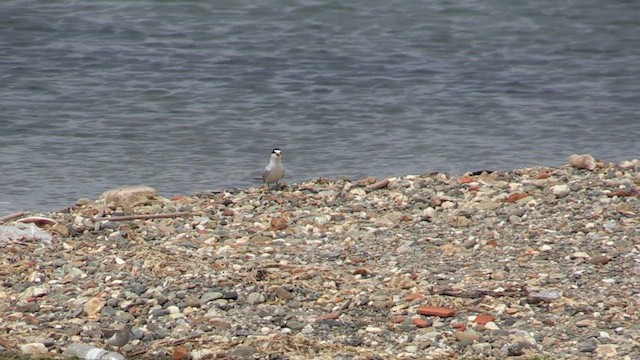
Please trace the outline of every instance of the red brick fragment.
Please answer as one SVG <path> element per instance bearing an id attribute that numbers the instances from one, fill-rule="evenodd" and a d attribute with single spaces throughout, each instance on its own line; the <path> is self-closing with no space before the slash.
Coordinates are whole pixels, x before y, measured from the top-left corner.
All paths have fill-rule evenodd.
<path id="1" fill-rule="evenodd" d="M 416 317 L 412 319 L 412 321 L 415 326 L 419 328 L 423 328 L 428 327 L 432 325 L 430 321 L 423 318 L 417 317 Z"/>
<path id="2" fill-rule="evenodd" d="M 489 314 L 479 314 L 474 321 L 475 323 L 484 325 L 491 321 L 495 320 L 495 317 L 493 315 Z"/>
<path id="3" fill-rule="evenodd" d="M 462 331 L 466 330 L 466 325 L 462 323 L 454 323 L 450 326 L 456 330 Z"/>
<path id="4" fill-rule="evenodd" d="M 498 244 L 496 240 L 494 239 L 489 240 L 487 241 L 487 245 L 492 246 L 497 246 Z"/>
<path id="5" fill-rule="evenodd" d="M 471 177 L 467 176 L 463 176 L 457 179 L 458 183 L 463 184 L 465 184 L 470 183 L 475 181 L 476 180 Z"/>
<path id="6" fill-rule="evenodd" d="M 406 296 L 406 300 L 409 301 L 413 301 L 422 299 L 426 296 L 422 293 L 418 292 L 417 293 L 413 293 Z"/>
<path id="7" fill-rule="evenodd" d="M 417 313 L 423 315 L 431 316 L 446 317 L 451 317 L 455 315 L 455 310 L 450 308 L 434 306 L 430 306 L 421 306 L 417 308 Z"/>
<path id="8" fill-rule="evenodd" d="M 172 359 L 175 360 L 182 360 L 186 358 L 188 354 L 188 351 L 186 347 L 181 345 L 177 345 L 179 346 L 176 346 L 172 355 Z"/>
<path id="9" fill-rule="evenodd" d="M 528 196 L 527 194 L 523 193 L 513 193 L 509 195 L 506 201 L 510 203 L 514 203 Z"/>

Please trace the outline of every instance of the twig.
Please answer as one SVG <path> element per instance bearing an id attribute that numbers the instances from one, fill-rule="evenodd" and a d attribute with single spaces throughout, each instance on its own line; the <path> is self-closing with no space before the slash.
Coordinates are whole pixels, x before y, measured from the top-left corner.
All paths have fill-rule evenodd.
<path id="1" fill-rule="evenodd" d="M 519 285 L 509 287 L 509 288 L 503 291 L 487 290 L 458 290 L 449 288 L 441 289 L 431 289 L 431 294 L 465 298 L 480 298 L 485 296 L 500 297 L 525 297 L 528 295 L 528 291 L 526 287 Z"/>
<path id="2" fill-rule="evenodd" d="M 10 214 L 0 217 L 0 223 L 4 223 L 5 222 L 13 219 L 18 218 L 26 214 L 26 212 L 25 211 L 22 211 L 18 212 Z"/>
<path id="3" fill-rule="evenodd" d="M 141 219 L 151 219 L 164 218 L 187 217 L 194 216 L 203 215 L 203 212 L 174 212 L 176 213 L 152 214 L 143 214 L 122 216 L 100 217 L 95 218 L 96 221 L 123 221 Z"/>

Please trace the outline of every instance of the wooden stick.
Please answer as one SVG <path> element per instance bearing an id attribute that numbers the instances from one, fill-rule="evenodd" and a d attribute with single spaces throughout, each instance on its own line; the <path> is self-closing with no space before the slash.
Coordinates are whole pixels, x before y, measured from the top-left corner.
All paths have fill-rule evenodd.
<path id="1" fill-rule="evenodd" d="M 26 214 L 28 212 L 23 211 L 19 211 L 21 212 L 18 212 L 10 214 L 0 217 L 0 223 L 4 223 L 5 222 L 13 219 L 18 218 Z"/>
<path id="2" fill-rule="evenodd" d="M 177 213 L 146 214 L 130 215 L 122 216 L 100 217 L 95 218 L 96 221 L 124 221 L 140 219 L 148 219 L 167 218 L 184 217 L 188 217 L 200 215 L 203 215 L 203 212 L 175 212 Z"/>

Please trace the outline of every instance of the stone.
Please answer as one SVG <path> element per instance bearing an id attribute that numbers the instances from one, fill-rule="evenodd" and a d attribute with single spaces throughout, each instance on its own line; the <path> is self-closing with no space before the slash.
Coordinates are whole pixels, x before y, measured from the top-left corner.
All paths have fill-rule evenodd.
<path id="1" fill-rule="evenodd" d="M 252 359 L 256 353 L 256 349 L 252 346 L 243 345 L 239 345 L 234 348 L 231 352 L 232 355 L 239 359 Z"/>
<path id="2" fill-rule="evenodd" d="M 568 185 L 564 184 L 559 184 L 561 185 L 556 185 L 550 188 L 552 192 L 556 197 L 561 198 L 567 196 L 571 191 L 570 187 Z"/>
<path id="3" fill-rule="evenodd" d="M 599 356 L 597 357 L 606 358 L 613 358 L 617 357 L 618 353 L 617 352 L 617 345 L 613 344 L 600 344 L 596 346 L 595 353 Z"/>
<path id="4" fill-rule="evenodd" d="M 105 305 L 103 301 L 98 298 L 95 297 L 90 299 L 84 304 L 83 309 L 84 313 L 91 319 L 95 319 L 98 318 L 100 313 L 104 306 Z"/>
<path id="5" fill-rule="evenodd" d="M 20 346 L 20 350 L 23 354 L 32 355 L 37 355 L 46 354 L 48 351 L 46 347 L 43 343 L 29 343 Z"/>
<path id="6" fill-rule="evenodd" d="M 547 302 L 551 302 L 560 298 L 563 294 L 559 291 L 554 289 L 546 289 L 540 291 L 531 293 L 527 296 L 527 300 L 531 303 Z"/>
<path id="7" fill-rule="evenodd" d="M 456 340 L 460 342 L 471 343 L 478 341 L 480 337 L 479 333 L 472 329 L 468 329 L 463 331 L 457 330 L 455 332 L 455 336 Z"/>
<path id="8" fill-rule="evenodd" d="M 272 218 L 270 223 L 272 231 L 273 230 L 282 230 L 287 228 L 288 227 L 288 223 L 286 219 L 282 217 L 275 217 L 273 218 Z"/>

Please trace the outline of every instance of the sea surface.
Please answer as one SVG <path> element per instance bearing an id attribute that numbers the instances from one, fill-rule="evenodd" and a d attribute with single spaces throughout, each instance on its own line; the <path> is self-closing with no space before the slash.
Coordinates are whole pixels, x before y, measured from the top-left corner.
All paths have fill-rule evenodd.
<path id="1" fill-rule="evenodd" d="M 535 165 L 561 166 L 572 153 L 588 153 L 612 162 L 640 157 L 640 1 L 548 0 L 527 1 L 495 0 L 390 1 L 386 0 L 318 1 L 254 0 L 212 1 L 65 1 L 5 0 L 0 3 L 0 215 L 16 210 L 59 210 L 81 197 L 97 198 L 106 189 L 129 184 L 147 184 L 165 196 L 260 185 L 259 178 L 273 147 L 283 148 L 288 183 L 320 177 L 390 176 L 438 171 L 461 173 L 483 169 L 502 170 Z"/>

